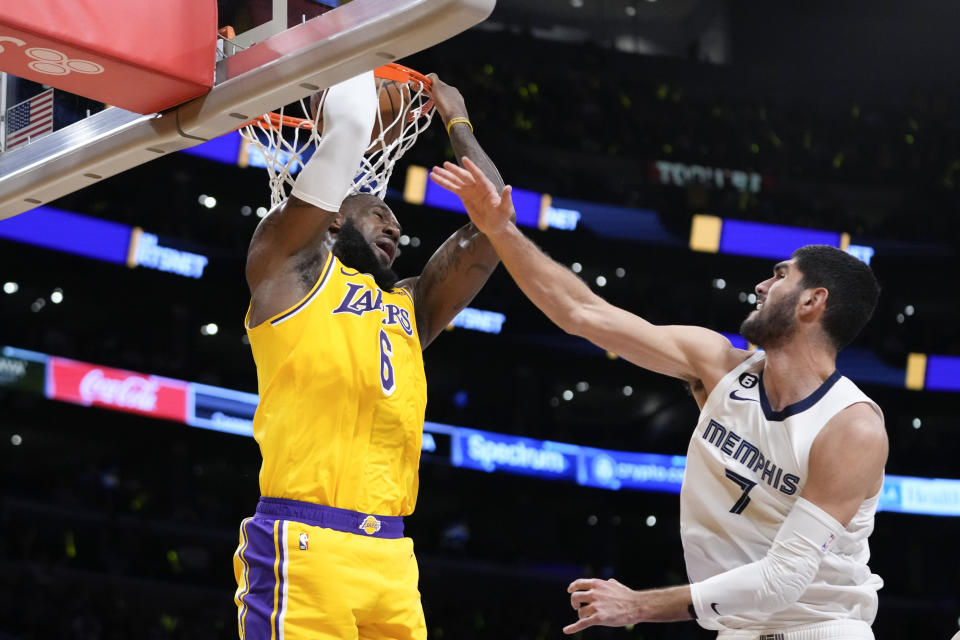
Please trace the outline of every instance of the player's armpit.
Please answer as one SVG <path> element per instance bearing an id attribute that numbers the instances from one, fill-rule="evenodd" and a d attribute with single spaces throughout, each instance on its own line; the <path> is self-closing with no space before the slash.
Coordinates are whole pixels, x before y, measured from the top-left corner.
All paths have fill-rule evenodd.
<path id="1" fill-rule="evenodd" d="M 727 338 L 718 333 L 702 327 L 674 325 L 657 326 L 638 316 L 596 297 L 576 311 L 569 331 L 645 369 L 685 380 L 693 384 L 701 383 L 707 395 L 722 377 L 749 356 L 748 352 L 734 348 Z"/>
<path id="2" fill-rule="evenodd" d="M 858 403 L 848 407 L 834 416 L 820 432 L 810 449 L 807 479 L 802 496 L 822 509 L 846 526 L 856 513 L 863 501 L 877 494 L 882 487 L 884 468 L 888 453 L 888 443 L 883 418 L 873 406 L 866 403 Z"/>
<path id="3" fill-rule="evenodd" d="M 326 257 L 326 247 L 318 246 L 323 236 L 337 221 L 338 213 L 322 210 L 293 196 L 279 205 L 262 220 L 255 231 L 248 249 L 245 273 L 251 293 L 265 280 L 275 274 L 289 263 L 290 259 L 306 247 L 319 251 L 321 259 Z"/>

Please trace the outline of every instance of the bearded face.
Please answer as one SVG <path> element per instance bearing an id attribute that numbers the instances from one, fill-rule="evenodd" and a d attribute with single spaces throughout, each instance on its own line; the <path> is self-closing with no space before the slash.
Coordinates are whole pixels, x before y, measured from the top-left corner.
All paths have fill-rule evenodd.
<path id="1" fill-rule="evenodd" d="M 795 313 L 802 290 L 797 286 L 794 290 L 772 300 L 769 297 L 759 305 L 757 310 L 751 312 L 741 325 L 740 334 L 750 342 L 764 349 L 775 348 L 783 344 L 796 333 L 798 325 Z"/>
<path id="2" fill-rule="evenodd" d="M 333 247 L 333 253 L 343 264 L 362 273 L 368 273 L 372 275 L 380 288 L 386 291 L 391 291 L 399 278 L 390 266 L 388 257 L 379 258 L 370 245 L 369 241 L 357 227 L 352 218 L 347 218 L 340 231 Z"/>

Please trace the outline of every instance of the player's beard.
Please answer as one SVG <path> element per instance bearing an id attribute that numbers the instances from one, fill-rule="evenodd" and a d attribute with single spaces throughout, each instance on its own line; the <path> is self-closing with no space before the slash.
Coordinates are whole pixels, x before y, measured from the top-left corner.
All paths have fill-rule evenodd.
<path id="1" fill-rule="evenodd" d="M 775 348 L 785 343 L 797 330 L 797 322 L 794 314 L 801 291 L 798 289 L 773 303 L 767 302 L 759 311 L 750 314 L 742 323 L 740 329 L 740 334 L 750 342 L 764 349 Z"/>
<path id="2" fill-rule="evenodd" d="M 339 232 L 333 247 L 333 253 L 344 265 L 360 272 L 372 275 L 380 288 L 387 291 L 392 290 L 400 277 L 388 266 L 381 263 L 378 259 L 376 254 L 363 235 L 355 226 L 351 218 L 347 218 Z"/>

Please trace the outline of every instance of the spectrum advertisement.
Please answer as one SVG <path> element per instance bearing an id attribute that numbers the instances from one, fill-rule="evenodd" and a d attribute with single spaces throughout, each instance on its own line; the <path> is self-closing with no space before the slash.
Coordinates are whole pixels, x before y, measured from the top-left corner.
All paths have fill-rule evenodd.
<path id="1" fill-rule="evenodd" d="M 0 388 L 41 391 L 50 399 L 167 419 L 196 427 L 252 437 L 252 422 L 258 400 L 256 394 L 106 367 L 4 346 L 0 350 Z M 680 493 L 687 459 L 683 456 L 610 450 L 504 434 L 428 421 L 424 424 L 423 460 L 488 472 L 502 472 L 576 483 L 580 485 L 611 490 L 632 490 Z M 877 510 L 903 513 L 960 517 L 960 480 L 887 475 Z"/>
<path id="2" fill-rule="evenodd" d="M 450 462 L 455 466 L 492 472 L 497 471 L 575 481 L 577 474 L 579 446 L 506 435 L 458 427 Z"/>

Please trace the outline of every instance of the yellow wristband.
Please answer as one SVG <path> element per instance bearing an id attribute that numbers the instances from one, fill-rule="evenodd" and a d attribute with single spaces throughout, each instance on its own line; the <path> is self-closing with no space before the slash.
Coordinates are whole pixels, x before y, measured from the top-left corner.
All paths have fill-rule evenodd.
<path id="1" fill-rule="evenodd" d="M 463 123 L 470 127 L 472 133 L 475 129 L 467 117 L 455 117 L 448 122 L 446 128 L 449 137 L 451 129 L 453 125 Z"/>

